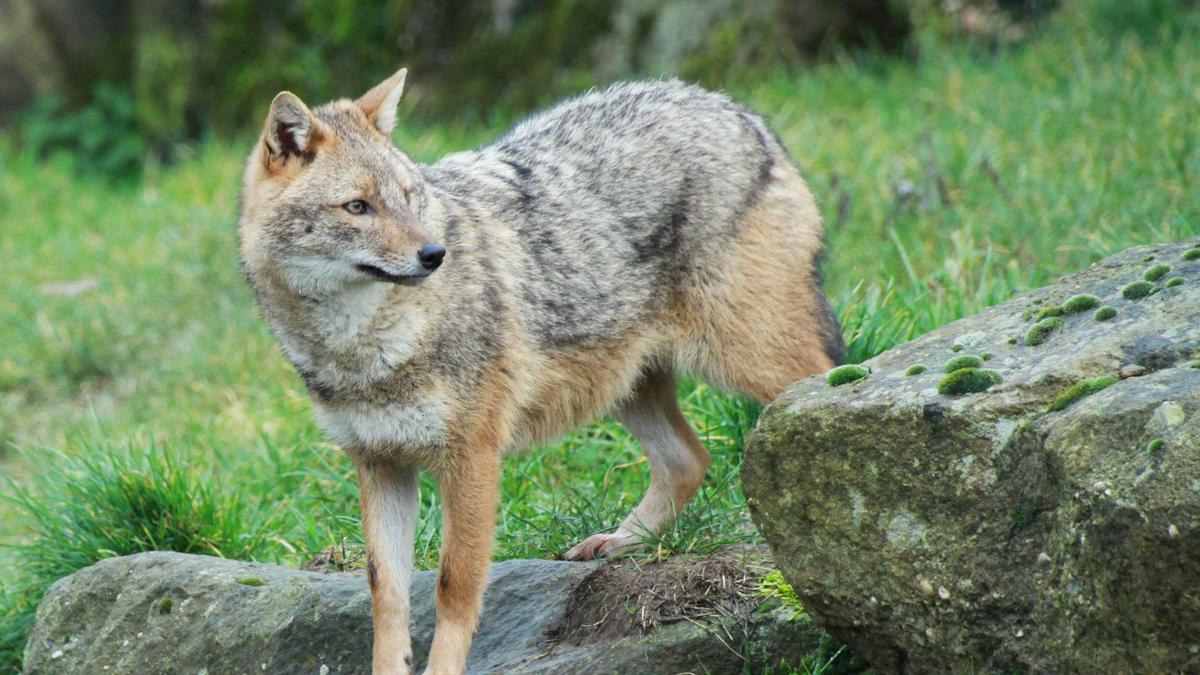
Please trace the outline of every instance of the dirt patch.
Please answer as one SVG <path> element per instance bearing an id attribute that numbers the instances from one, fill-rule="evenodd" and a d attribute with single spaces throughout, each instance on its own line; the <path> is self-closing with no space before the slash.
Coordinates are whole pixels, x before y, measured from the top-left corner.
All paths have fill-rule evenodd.
<path id="1" fill-rule="evenodd" d="M 576 646 L 647 633 L 659 625 L 682 621 L 701 621 L 724 624 L 728 619 L 747 619 L 764 601 L 756 592 L 761 578 L 772 569 L 768 549 L 764 546 L 733 547 L 708 557 L 680 556 L 657 562 L 629 558 L 614 560 L 600 567 L 583 579 L 573 590 L 567 600 L 567 610 L 562 620 L 547 636 L 552 643 Z"/>
<path id="2" fill-rule="evenodd" d="M 326 573 L 345 572 L 363 570 L 367 567 L 365 552 L 361 547 L 346 547 L 344 540 L 342 543 L 325 549 L 300 565 L 301 570 Z"/>

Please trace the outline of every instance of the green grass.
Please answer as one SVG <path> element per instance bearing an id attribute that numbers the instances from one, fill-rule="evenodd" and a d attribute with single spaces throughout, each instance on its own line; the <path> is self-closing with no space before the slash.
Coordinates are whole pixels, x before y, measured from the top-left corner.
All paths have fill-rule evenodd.
<path id="1" fill-rule="evenodd" d="M 0 461 L 11 481 L 0 493 L 0 646 L 0 673 L 16 666 L 33 604 L 51 579 L 105 556 L 161 546 L 295 564 L 330 546 L 361 541 L 351 464 L 317 431 L 304 390 L 260 320 L 236 264 L 236 191 L 247 140 L 212 140 L 183 152 L 183 161 L 169 168 L 148 167 L 138 183 L 112 183 L 88 176 L 69 156 L 38 162 L 0 140 L 0 257 L 5 263 L 0 319 Z M 1133 17 L 1084 16 L 1071 8 L 1025 45 L 988 55 L 927 39 L 919 59 L 845 59 L 794 74 L 781 72 L 732 92 L 766 114 L 802 166 L 829 225 L 828 290 L 838 308 L 854 362 L 1132 245 L 1200 234 L 1200 203 L 1194 198 L 1200 171 L 1200 32 L 1194 12 L 1163 26 L 1120 3 L 1108 3 Z M 556 556 L 584 535 L 613 526 L 635 505 L 647 483 L 647 469 L 639 447 L 620 426 L 604 421 L 505 463 L 496 557 Z M 652 554 L 709 550 L 725 543 L 755 539 L 737 479 L 743 441 L 757 414 L 758 406 L 689 381 L 679 387 L 684 409 L 715 457 L 704 490 L 676 526 L 652 543 Z M 396 140 L 419 161 L 484 142 L 503 125 L 405 128 Z M 426 567 L 436 559 L 440 525 L 439 499 L 426 476 L 416 559 Z M 96 287 L 66 296 L 43 285 L 80 279 Z M 157 530 L 147 513 L 173 513 L 168 529 Z"/>

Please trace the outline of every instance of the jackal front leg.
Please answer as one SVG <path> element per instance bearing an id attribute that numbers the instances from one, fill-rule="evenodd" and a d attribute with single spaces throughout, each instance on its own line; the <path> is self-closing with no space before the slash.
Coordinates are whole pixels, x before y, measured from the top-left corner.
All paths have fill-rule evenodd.
<path id="1" fill-rule="evenodd" d="M 419 512 L 417 469 L 414 465 L 385 460 L 372 461 L 362 460 L 357 463 L 360 488 L 361 513 L 368 560 L 368 580 L 372 596 L 372 610 L 374 629 L 372 668 L 374 675 L 409 675 L 412 671 L 413 656 L 409 628 L 409 603 L 415 527 Z"/>
<path id="2" fill-rule="evenodd" d="M 491 559 L 497 507 L 499 499 L 499 449 L 497 445 L 484 443 L 457 453 L 448 453 L 452 459 L 439 471 L 438 478 L 443 507 L 443 538 L 437 582 L 436 599 L 437 616 L 435 632 L 426 674 L 459 675 L 465 671 L 467 657 L 478 620 Z"/>

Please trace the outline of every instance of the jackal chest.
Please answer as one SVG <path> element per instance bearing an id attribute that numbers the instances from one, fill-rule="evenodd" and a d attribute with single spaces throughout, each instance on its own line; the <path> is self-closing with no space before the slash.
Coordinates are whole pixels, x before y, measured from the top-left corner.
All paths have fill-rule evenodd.
<path id="1" fill-rule="evenodd" d="M 440 396 L 428 396 L 416 400 L 384 403 L 366 402 L 340 403 L 336 402 L 314 403 L 314 409 L 318 421 L 328 436 L 346 450 L 370 454 L 390 454 L 398 452 L 421 454 L 444 447 L 447 439 L 448 402 Z"/>

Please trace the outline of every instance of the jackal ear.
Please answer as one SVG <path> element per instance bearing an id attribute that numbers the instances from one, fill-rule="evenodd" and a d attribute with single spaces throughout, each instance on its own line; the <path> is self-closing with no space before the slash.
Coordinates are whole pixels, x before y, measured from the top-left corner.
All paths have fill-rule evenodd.
<path id="1" fill-rule="evenodd" d="M 357 100 L 356 104 L 381 133 L 390 137 L 396 122 L 397 107 L 403 92 L 407 72 L 407 68 L 402 68 L 386 80 L 377 85 Z"/>
<path id="2" fill-rule="evenodd" d="M 273 100 L 265 123 L 263 136 L 268 150 L 267 162 L 281 158 L 285 160 L 294 155 L 306 161 L 310 161 L 323 134 L 321 124 L 302 101 L 290 92 L 285 91 L 278 94 Z"/>

